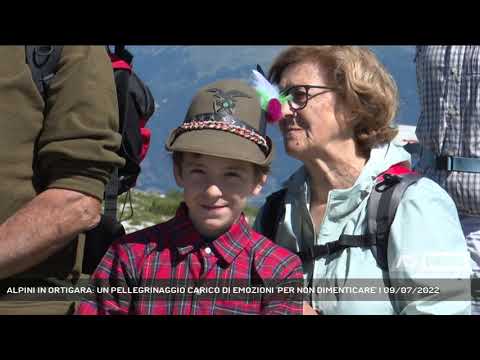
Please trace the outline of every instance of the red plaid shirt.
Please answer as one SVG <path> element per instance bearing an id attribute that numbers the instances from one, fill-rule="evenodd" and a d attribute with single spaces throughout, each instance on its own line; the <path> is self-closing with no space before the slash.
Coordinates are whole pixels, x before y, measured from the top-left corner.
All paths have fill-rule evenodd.
<path id="1" fill-rule="evenodd" d="M 224 234 L 212 241 L 206 242 L 193 226 L 189 218 L 186 206 L 182 203 L 173 219 L 167 222 L 127 235 L 112 245 L 92 276 L 91 283 L 94 288 L 100 285 L 114 287 L 122 286 L 147 288 L 157 284 L 175 284 L 174 288 L 178 288 L 178 284 L 206 284 L 222 284 L 256 286 L 274 282 L 278 287 L 303 287 L 303 274 L 300 259 L 288 250 L 276 245 L 268 239 L 253 231 L 243 216 Z M 165 314 L 182 315 L 251 314 L 302 314 L 302 299 L 297 297 L 258 295 L 234 295 L 230 298 L 225 295 L 214 294 L 176 293 L 162 295 L 113 292 L 103 293 L 96 291 L 94 301 L 82 301 L 76 314 L 148 314 L 161 315 Z"/>

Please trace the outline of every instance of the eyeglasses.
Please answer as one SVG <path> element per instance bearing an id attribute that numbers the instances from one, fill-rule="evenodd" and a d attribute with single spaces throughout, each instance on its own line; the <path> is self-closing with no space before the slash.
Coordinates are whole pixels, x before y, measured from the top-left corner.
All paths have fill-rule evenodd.
<path id="1" fill-rule="evenodd" d="M 288 102 L 291 108 L 298 111 L 306 107 L 308 101 L 317 96 L 325 93 L 330 91 L 334 91 L 337 89 L 333 87 L 310 85 L 296 85 L 282 91 L 281 94 L 288 97 Z M 310 96 L 309 91 L 310 89 L 322 89 L 326 90 Z"/>

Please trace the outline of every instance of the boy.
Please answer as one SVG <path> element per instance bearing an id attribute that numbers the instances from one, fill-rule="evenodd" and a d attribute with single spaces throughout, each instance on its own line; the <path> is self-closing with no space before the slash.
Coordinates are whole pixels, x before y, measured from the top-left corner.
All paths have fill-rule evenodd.
<path id="1" fill-rule="evenodd" d="M 266 175 L 273 156 L 273 144 L 265 134 L 265 115 L 255 91 L 244 82 L 237 80 L 225 80 L 208 85 L 200 90 L 194 98 L 182 125 L 172 131 L 166 144 L 167 150 L 173 152 L 173 169 L 177 184 L 184 189 L 184 200 L 173 219 L 124 237 L 112 245 L 92 277 L 92 283 L 98 290 L 99 286 L 145 289 L 142 293 L 131 293 L 117 290 L 106 293 L 96 292 L 95 301 L 82 301 L 77 314 L 195 314 L 204 315 L 227 314 L 302 314 L 302 301 L 275 290 L 302 287 L 303 279 L 300 258 L 253 231 L 242 214 L 249 196 L 259 194 L 266 179 Z M 274 295 L 258 295 L 262 288 L 276 291 Z M 155 288 L 159 291 L 154 294 L 145 293 Z"/>

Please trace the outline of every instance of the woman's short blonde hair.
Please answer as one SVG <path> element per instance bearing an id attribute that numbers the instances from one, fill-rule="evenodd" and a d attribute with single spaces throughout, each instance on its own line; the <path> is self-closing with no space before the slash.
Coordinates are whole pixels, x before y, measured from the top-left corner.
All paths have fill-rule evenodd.
<path id="1" fill-rule="evenodd" d="M 394 80 L 377 58 L 368 48 L 353 46 L 294 46 L 286 49 L 275 59 L 269 73 L 270 80 L 275 83 L 279 83 L 283 73 L 289 65 L 308 63 L 321 66 L 326 69 L 330 77 L 328 85 L 337 88 L 336 92 L 340 96 L 347 108 L 353 114 L 355 126 L 354 130 L 355 138 L 363 151 L 368 152 L 374 145 L 390 142 L 398 132 L 397 128 L 392 128 L 391 125 L 398 109 L 398 91 Z"/>

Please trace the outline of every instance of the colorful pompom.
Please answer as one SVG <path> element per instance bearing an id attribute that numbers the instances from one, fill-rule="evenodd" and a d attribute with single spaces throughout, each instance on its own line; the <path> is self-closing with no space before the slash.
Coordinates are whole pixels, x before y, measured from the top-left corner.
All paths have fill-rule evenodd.
<path id="1" fill-rule="evenodd" d="M 281 106 L 281 104 L 279 100 L 275 98 L 273 98 L 268 102 L 267 109 L 267 121 L 270 123 L 275 123 L 279 121 L 283 116 Z"/>
<path id="2" fill-rule="evenodd" d="M 267 114 L 267 120 L 269 123 L 273 123 L 277 122 L 283 118 L 281 106 L 289 101 L 289 97 L 281 95 L 279 89 L 274 85 L 269 82 L 259 71 L 253 70 L 253 74 L 250 81 L 251 85 L 255 88 L 260 99 L 260 103 L 261 107 Z"/>

